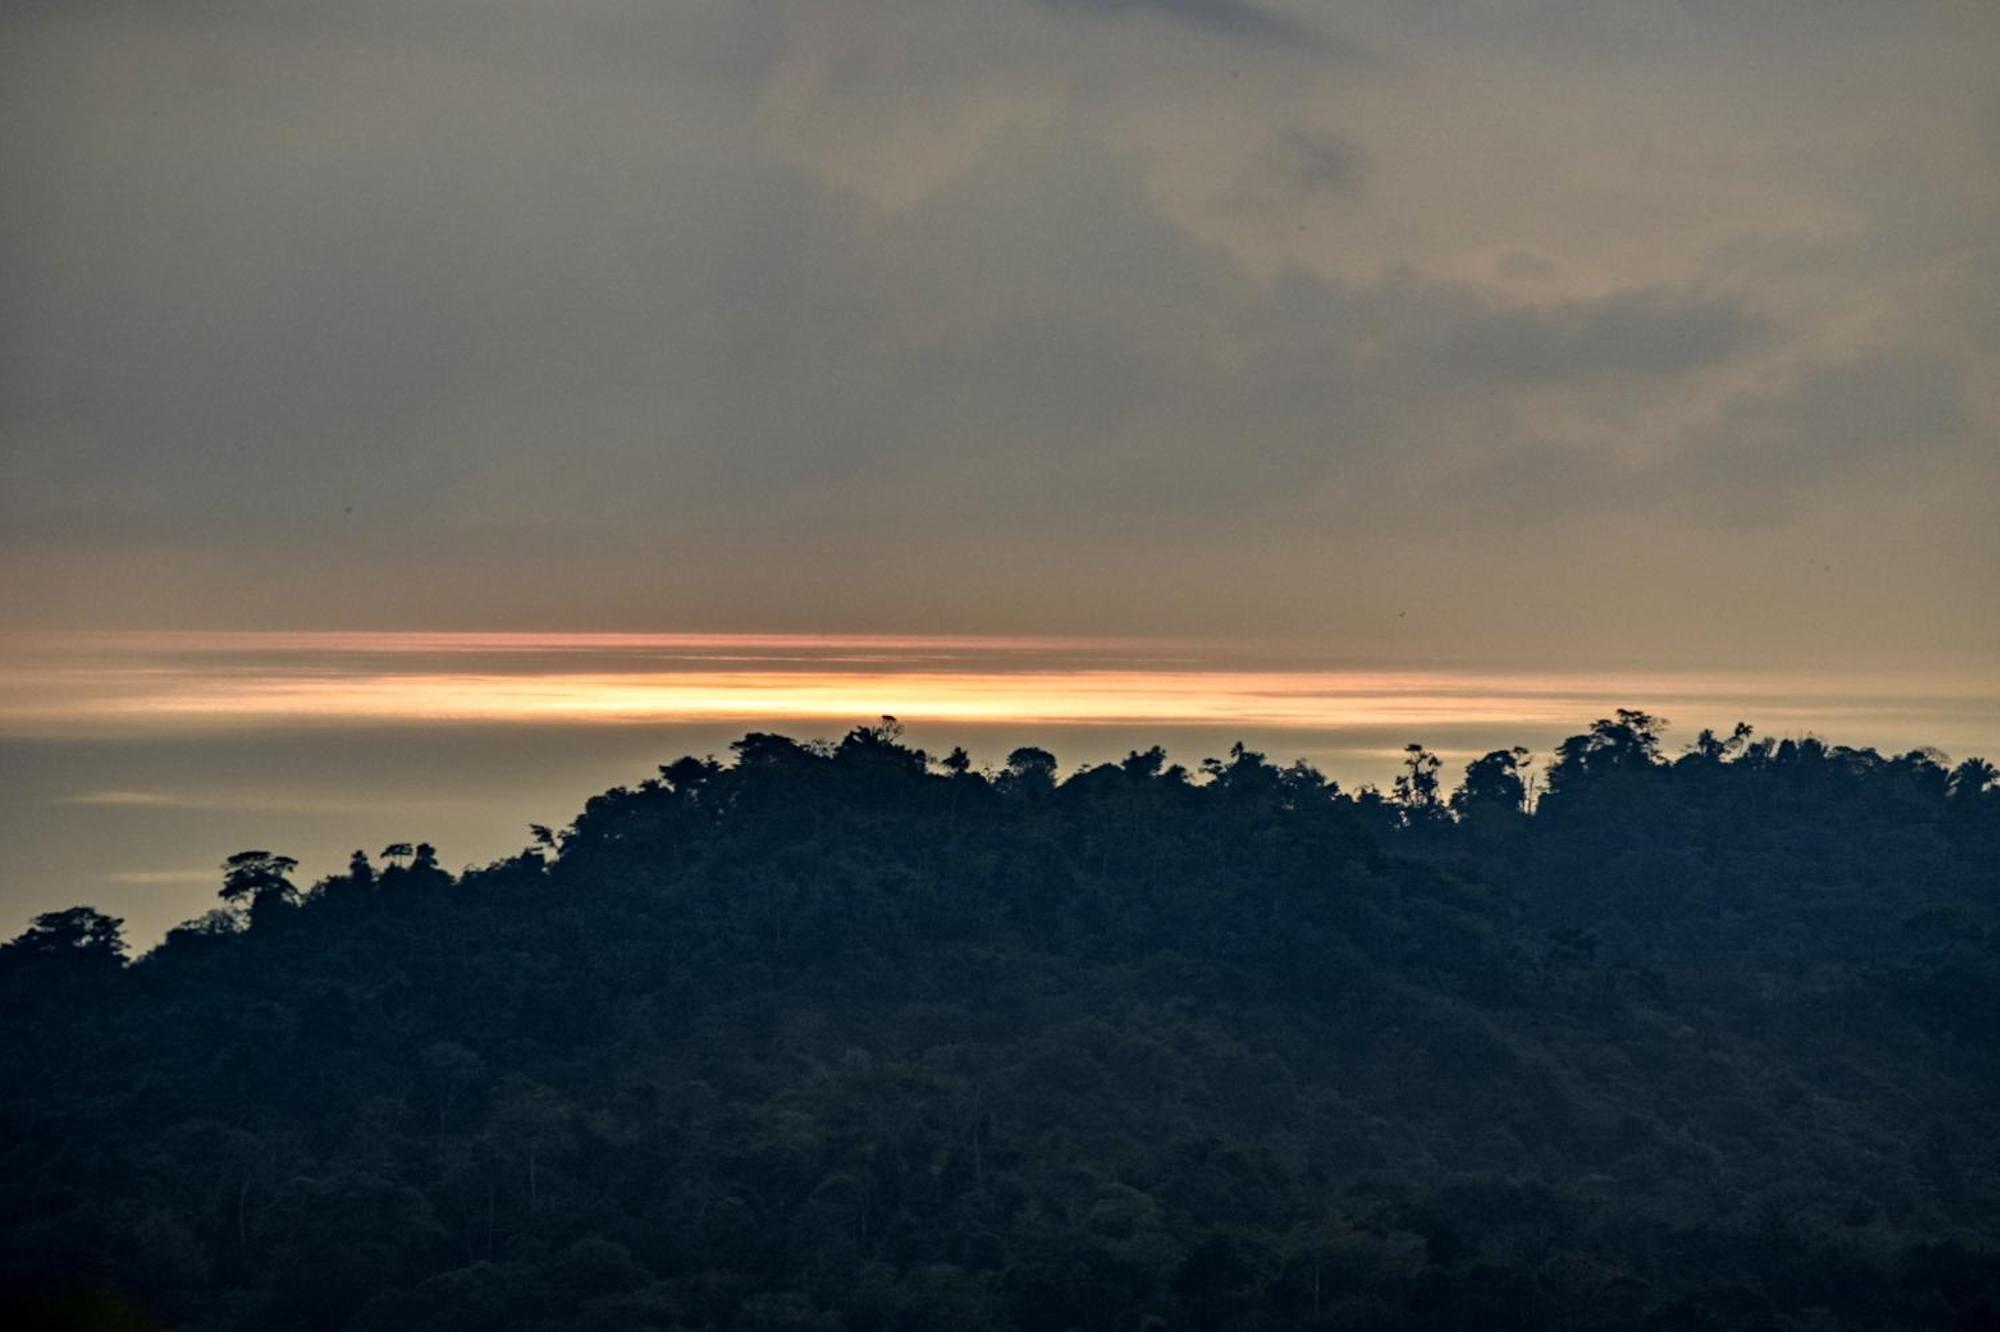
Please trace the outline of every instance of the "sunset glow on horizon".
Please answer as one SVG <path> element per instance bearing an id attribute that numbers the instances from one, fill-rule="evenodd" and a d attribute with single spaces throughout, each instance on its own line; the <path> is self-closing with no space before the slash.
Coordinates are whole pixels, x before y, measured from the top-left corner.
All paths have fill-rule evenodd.
<path id="1" fill-rule="evenodd" d="M 1311 669 L 1244 645 L 1178 640 L 951 635 L 328 632 L 16 635 L 0 677 L 0 728 L 16 734 L 287 726 L 414 724 L 854 723 L 887 714 L 924 723 L 1240 727 L 1308 731 L 1424 725 L 1579 725 L 1617 705 L 1698 709 L 1717 724 L 1748 712 L 1775 726 L 1867 728 L 1872 717 L 1948 706 L 1963 725 L 2000 711 L 2000 691 L 1944 681 L 1925 685 L 1858 675 L 1760 676 L 1745 673 L 1489 672 L 1436 669 Z"/>

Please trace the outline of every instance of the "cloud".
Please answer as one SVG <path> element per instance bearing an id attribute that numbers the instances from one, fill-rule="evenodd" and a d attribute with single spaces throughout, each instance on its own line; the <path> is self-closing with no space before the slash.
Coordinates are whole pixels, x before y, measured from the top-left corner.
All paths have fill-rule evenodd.
<path id="1" fill-rule="evenodd" d="M 1338 135 L 1292 127 L 1275 134 L 1269 159 L 1273 168 L 1281 178 L 1306 194 L 1348 195 L 1359 188 L 1367 166 L 1365 156 L 1357 146 Z"/>
<path id="2" fill-rule="evenodd" d="M 181 806 L 183 802 L 176 797 L 154 792 L 113 790 L 79 794 L 62 798 L 58 803 L 70 805 L 129 808 L 168 808 Z"/>
<path id="3" fill-rule="evenodd" d="M 102 876 L 105 882 L 119 885 L 134 886 L 177 886 L 189 884 L 213 884 L 220 878 L 220 871 L 212 869 L 166 869 L 110 872 Z"/>
<path id="4" fill-rule="evenodd" d="M 1880 515 L 1901 538 L 1881 567 L 1914 607 L 1939 586 L 1921 558 L 1927 501 L 1971 508 L 1993 466 L 1962 444 L 1994 430 L 1992 267 L 1968 238 L 1992 230 L 1989 65 L 2000 23 L 1901 10 L 1893 61 L 1857 4 L 1822 24 L 1678 7 L 1355 3 L 1310 35 L 1277 0 L 772 0 L 752 6 L 575 5 L 220 7 L 110 3 L 38 7 L 0 58 L 0 165 L 19 188 L 0 235 L 0 552 L 7 619 L 319 624 L 1183 629 L 1209 615 L 1257 632 L 1344 632 L 1415 588 L 1466 607 L 1453 633 L 1506 635 L 1504 569 L 1450 562 L 1451 544 L 1558 526 L 1574 567 L 1603 572 L 1637 544 L 1672 553 L 1717 494 L 1752 487 Z M 2000 538 L 1962 520 L 1981 559 Z M 1579 605 L 1623 595 L 1579 582 Z M 1538 548 L 1507 567 L 1554 566 Z M 1892 464 L 1916 440 L 1922 469 Z"/>
<path id="5" fill-rule="evenodd" d="M 1827 462 L 1856 458 L 1906 459 L 1911 452 L 1950 441 L 1970 423 L 1963 367 L 1930 348 L 1903 347 L 1865 352 L 1834 364 L 1815 365 L 1802 375 L 1789 394 L 1773 403 L 1750 403 L 1744 410 L 1750 417 L 1767 416 L 1802 449 Z"/>
<path id="6" fill-rule="evenodd" d="M 1039 0 L 1054 9 L 1116 16 L 1137 13 L 1159 16 L 1200 31 L 1243 40 L 1311 47 L 1321 46 L 1325 39 L 1319 32 L 1296 19 L 1241 0 Z"/>
<path id="7" fill-rule="evenodd" d="M 1528 439 L 1497 450 L 1462 477 L 1463 492 L 1503 512 L 1522 513 L 1560 501 L 1559 516 L 1671 517 L 1693 528 L 1789 528 L 1830 504 L 1844 511 L 1853 508 L 1848 486 L 1859 476 L 1883 495 L 1899 476 L 1907 482 L 1951 463 L 1969 438 L 1963 369 L 1932 351 L 1908 348 L 1803 364 L 1779 383 L 1731 393 L 1708 413 L 1652 451 L 1621 451 L 1609 445 Z"/>
<path id="8" fill-rule="evenodd" d="M 1950 459 L 1957 445 L 1966 442 L 1970 417 L 1963 368 L 1929 348 L 1911 347 L 1862 353 L 1838 361 L 1808 363 L 1779 388 L 1750 390 L 1734 396 L 1662 466 L 1662 480 L 1706 511 L 1729 521 L 1789 514 L 1802 499 L 1823 500 L 1828 487 L 1859 474 L 1885 485 L 1898 475 L 1911 479 Z"/>
<path id="9" fill-rule="evenodd" d="M 1548 307 L 1497 304 L 1488 309 L 1462 312 L 1436 344 L 1436 352 L 1444 369 L 1484 380 L 1543 381 L 1588 378 L 1608 374 L 1675 375 L 1725 362 L 1757 345 L 1769 329 L 1737 300 L 1648 287 L 1628 289 Z"/>
<path id="10" fill-rule="evenodd" d="M 1527 250 L 1511 249 L 1501 256 L 1496 267 L 1501 276 L 1516 280 L 1536 282 L 1544 282 L 1554 279 L 1559 271 L 1556 265 L 1545 256 Z"/>
<path id="11" fill-rule="evenodd" d="M 52 802 L 59 805 L 122 810 L 184 810 L 299 814 L 376 813 L 400 809 L 408 802 L 392 798 L 364 798 L 325 793 L 309 796 L 273 796 L 265 792 L 217 791 L 194 795 L 175 795 L 146 791 L 106 790 L 59 797 Z M 158 688 L 174 673 L 164 668 L 149 672 L 150 682 Z M 432 805 L 461 803 L 453 798 L 429 798 Z"/>

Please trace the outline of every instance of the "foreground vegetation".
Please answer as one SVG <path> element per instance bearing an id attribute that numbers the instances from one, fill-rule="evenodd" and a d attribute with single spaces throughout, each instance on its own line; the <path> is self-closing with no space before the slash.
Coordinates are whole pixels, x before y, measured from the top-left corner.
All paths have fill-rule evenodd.
<path id="1" fill-rule="evenodd" d="M 1050 755 L 1024 748 L 996 775 L 910 749 L 887 722 L 826 745 L 747 735 L 730 766 L 684 758 L 634 789 L 611 790 L 522 855 L 454 878 L 420 845 L 298 892 L 285 857 L 248 851 L 227 865 L 223 907 L 128 963 L 114 922 L 84 907 L 42 917 L 0 955 L 0 1271 L 10 1326 L 362 1329 L 1994 1328 L 2000 1321 L 2000 796 L 1987 765 L 1710 734 L 1670 757 L 1654 718 L 1622 712 L 1561 747 L 1530 813 L 1522 753 L 1487 755 L 1447 797 L 1435 758 L 1416 748 L 1394 793 L 1345 795 L 1304 764 L 1281 768 L 1242 748 L 1190 775 L 1155 750 L 1059 780 Z"/>

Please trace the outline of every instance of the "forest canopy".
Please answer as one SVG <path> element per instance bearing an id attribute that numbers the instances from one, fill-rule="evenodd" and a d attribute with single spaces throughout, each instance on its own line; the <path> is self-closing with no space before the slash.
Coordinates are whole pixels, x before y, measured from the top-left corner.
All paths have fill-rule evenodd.
<path id="1" fill-rule="evenodd" d="M 245 849 L 218 870 L 219 905 L 134 960 L 115 920 L 84 905 L 39 916 L 0 952 L 0 1308 L 11 1327 L 785 1329 L 1989 1328 L 2000 1322 L 2000 792 L 1992 765 L 1731 732 L 1671 746 L 1660 718 L 1624 709 L 1561 744 L 1545 768 L 1522 748 L 1478 756 L 1452 784 L 1438 756 L 1415 744 L 1393 789 L 1346 792 L 1311 766 L 1236 747 L 1189 770 L 1157 747 L 1066 774 L 1052 751 L 1023 746 L 996 771 L 910 747 L 892 718 L 827 743 L 748 733 L 726 761 L 688 756 L 593 798 L 567 828 L 534 827 L 520 854 L 454 875 L 429 843 L 396 843 L 308 886 L 281 852 Z"/>

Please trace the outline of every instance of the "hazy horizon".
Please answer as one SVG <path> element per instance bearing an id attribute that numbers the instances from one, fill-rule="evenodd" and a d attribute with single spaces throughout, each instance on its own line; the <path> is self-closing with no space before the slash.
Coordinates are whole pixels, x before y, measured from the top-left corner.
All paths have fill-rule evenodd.
<path id="1" fill-rule="evenodd" d="M 14 798 L 0 814 L 0 830 L 13 850 L 0 908 L 17 921 L 82 900 L 124 917 L 141 945 L 212 904 L 222 857 L 252 845 L 298 856 L 306 880 L 344 868 L 348 851 L 430 839 L 451 866 L 487 863 L 521 848 L 529 822 L 563 825 L 600 789 L 637 782 L 680 753 L 727 755 L 727 743 L 752 729 L 827 738 L 893 713 L 933 755 L 963 744 L 979 765 L 997 767 L 1016 744 L 1052 748 L 1067 771 L 1159 742 L 1190 769 L 1239 740 L 1284 762 L 1305 757 L 1348 788 L 1389 784 L 1407 742 L 1428 744 L 1455 772 L 1486 750 L 1524 744 L 1540 754 L 1618 706 L 1640 706 L 1668 717 L 1670 748 L 1745 719 L 1767 735 L 1805 735 L 1897 753 L 1932 744 L 1956 756 L 2000 754 L 2000 684 L 1974 677 L 1910 680 L 1858 672 L 1525 672 L 1320 666 L 1295 648 L 1195 639 L 961 635 L 144 632 L 0 635 L 0 769 Z"/>

